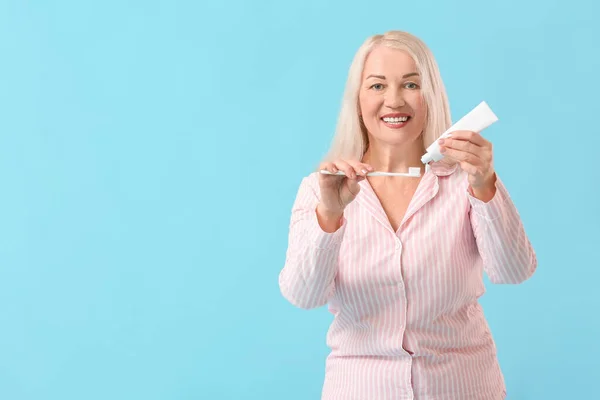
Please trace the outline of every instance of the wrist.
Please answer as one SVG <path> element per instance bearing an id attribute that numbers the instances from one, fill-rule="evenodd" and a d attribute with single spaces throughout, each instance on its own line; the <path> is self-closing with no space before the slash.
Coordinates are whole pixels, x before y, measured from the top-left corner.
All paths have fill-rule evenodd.
<path id="1" fill-rule="evenodd" d="M 316 208 L 317 217 L 319 224 L 324 231 L 330 233 L 335 232 L 342 224 L 343 210 L 329 210 L 324 207 L 319 203 Z"/>
<path id="2" fill-rule="evenodd" d="M 486 203 L 492 200 L 495 195 L 496 190 L 491 188 L 485 189 L 474 189 L 473 187 L 472 191 L 472 195 L 479 200 L 484 201 L 482 202 Z"/>
<path id="3" fill-rule="evenodd" d="M 486 184 L 479 186 L 474 187 L 472 186 L 469 187 L 469 190 L 472 196 L 486 203 L 492 200 L 495 195 L 496 191 L 496 175 L 494 174 L 490 180 Z"/>

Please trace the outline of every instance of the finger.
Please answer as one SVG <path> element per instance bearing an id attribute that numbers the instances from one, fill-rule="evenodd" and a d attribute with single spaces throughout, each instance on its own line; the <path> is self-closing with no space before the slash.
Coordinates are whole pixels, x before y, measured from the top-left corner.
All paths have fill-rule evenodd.
<path id="1" fill-rule="evenodd" d="M 445 148 L 459 150 L 466 152 L 476 155 L 480 156 L 484 149 L 484 148 L 470 141 L 462 139 L 450 138 L 445 138 L 438 141 L 441 146 L 442 144 Z"/>
<path id="2" fill-rule="evenodd" d="M 471 164 L 476 165 L 482 165 L 482 159 L 476 155 L 465 151 L 454 149 L 447 148 L 441 145 L 440 152 L 444 155 L 458 161 L 464 161 Z"/>
<path id="3" fill-rule="evenodd" d="M 354 197 L 358 194 L 360 190 L 360 186 L 358 184 L 358 178 L 357 180 L 351 179 L 347 180 L 346 181 L 346 182 L 348 190 L 352 195 Z"/>
<path id="4" fill-rule="evenodd" d="M 356 173 L 357 176 L 367 176 L 365 175 L 369 172 L 367 169 L 362 163 L 358 162 L 348 162 L 354 169 Z"/>
<path id="5" fill-rule="evenodd" d="M 365 163 L 361 163 L 363 168 L 367 170 L 368 172 L 372 172 L 376 169 L 374 167 L 369 164 Z"/>
<path id="6" fill-rule="evenodd" d="M 451 132 L 451 139 L 459 139 L 469 141 L 473 143 L 478 146 L 485 147 L 489 145 L 489 141 L 487 141 L 479 132 L 461 130 Z"/>
<path id="7" fill-rule="evenodd" d="M 487 145 L 483 147 L 480 146 L 471 141 L 464 139 L 458 139 L 453 136 L 452 138 L 447 138 L 439 140 L 441 146 L 454 149 L 464 151 L 473 154 L 485 162 L 491 162 L 493 155 L 493 151 L 491 143 L 486 141 Z"/>
<path id="8" fill-rule="evenodd" d="M 461 162 L 460 163 L 461 169 L 468 173 L 469 175 L 473 175 L 473 176 L 477 175 L 479 171 L 478 167 L 472 164 L 465 161 Z"/>
<path id="9" fill-rule="evenodd" d="M 338 169 L 343 171 L 347 177 L 351 179 L 355 179 L 356 177 L 356 173 L 354 169 L 350 164 L 345 161 L 341 160 L 339 160 L 334 162 L 335 165 Z"/>
<path id="10" fill-rule="evenodd" d="M 320 165 L 320 169 L 322 170 L 326 170 L 333 174 L 334 174 L 337 172 L 337 168 L 335 166 L 332 162 L 325 162 Z"/>

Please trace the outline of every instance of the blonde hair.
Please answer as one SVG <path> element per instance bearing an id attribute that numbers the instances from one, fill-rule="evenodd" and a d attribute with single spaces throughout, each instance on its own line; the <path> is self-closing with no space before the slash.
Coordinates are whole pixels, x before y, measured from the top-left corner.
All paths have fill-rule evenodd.
<path id="1" fill-rule="evenodd" d="M 400 50 L 406 51 L 414 60 L 418 71 L 421 77 L 421 88 L 427 107 L 427 116 L 422 136 L 425 148 L 435 141 L 441 134 L 451 126 L 451 116 L 446 91 L 440 75 L 438 66 L 432 53 L 423 41 L 411 34 L 400 31 L 389 31 L 382 35 L 375 35 L 368 38 L 357 51 L 350 67 L 334 137 L 324 161 L 332 161 L 338 159 L 361 160 L 369 145 L 366 129 L 359 119 L 359 103 L 358 99 L 364 65 L 367 57 L 375 46 L 381 45 Z"/>

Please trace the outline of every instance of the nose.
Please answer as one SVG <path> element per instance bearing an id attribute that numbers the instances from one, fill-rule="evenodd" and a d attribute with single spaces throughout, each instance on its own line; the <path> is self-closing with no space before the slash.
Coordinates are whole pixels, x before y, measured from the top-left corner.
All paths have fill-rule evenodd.
<path id="1" fill-rule="evenodd" d="M 406 104 L 404 99 L 402 90 L 398 89 L 394 89 L 390 88 L 386 93 L 385 100 L 385 104 L 388 108 L 395 109 L 402 107 Z"/>

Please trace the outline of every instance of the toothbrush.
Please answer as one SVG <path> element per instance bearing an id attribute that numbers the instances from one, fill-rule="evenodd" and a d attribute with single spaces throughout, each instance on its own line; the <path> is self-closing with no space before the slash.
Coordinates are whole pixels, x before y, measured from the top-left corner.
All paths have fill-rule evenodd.
<path id="1" fill-rule="evenodd" d="M 396 176 L 417 177 L 421 176 L 420 168 L 415 167 L 411 167 L 408 169 L 409 173 L 389 172 L 382 172 L 378 171 L 367 173 L 367 176 Z M 321 170 L 320 173 L 330 175 L 345 176 L 345 174 L 342 170 L 335 173 L 332 173 L 327 170 Z"/>

